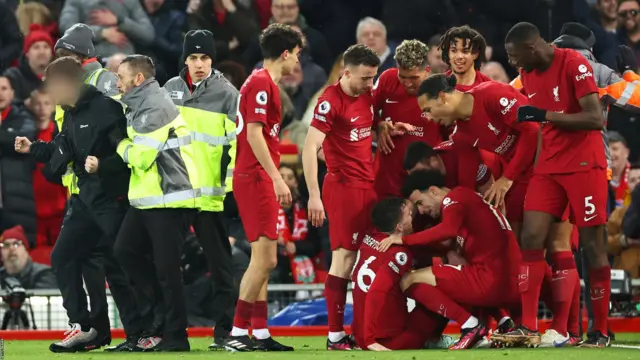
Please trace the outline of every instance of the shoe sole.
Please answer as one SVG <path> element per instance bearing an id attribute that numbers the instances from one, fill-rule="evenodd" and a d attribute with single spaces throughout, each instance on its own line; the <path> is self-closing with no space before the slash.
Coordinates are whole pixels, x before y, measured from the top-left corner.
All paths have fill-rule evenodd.
<path id="1" fill-rule="evenodd" d="M 224 346 L 224 349 L 229 352 L 253 352 L 254 350 L 255 349 L 250 349 L 244 350 L 238 349 L 228 346 Z"/>

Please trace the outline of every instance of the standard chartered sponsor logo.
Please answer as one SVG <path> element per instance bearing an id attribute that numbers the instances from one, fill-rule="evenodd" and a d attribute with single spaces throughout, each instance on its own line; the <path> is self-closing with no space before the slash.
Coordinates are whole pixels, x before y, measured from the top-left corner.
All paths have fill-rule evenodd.
<path id="1" fill-rule="evenodd" d="M 495 149 L 495 153 L 502 155 L 508 151 L 517 138 L 516 135 L 511 134 L 507 136 L 507 137 L 500 145 L 499 147 Z"/>
<path id="2" fill-rule="evenodd" d="M 370 137 L 371 133 L 371 127 L 367 127 L 363 128 L 353 128 L 350 132 L 349 137 L 350 141 L 354 141 L 353 142 L 362 140 L 367 138 Z"/>

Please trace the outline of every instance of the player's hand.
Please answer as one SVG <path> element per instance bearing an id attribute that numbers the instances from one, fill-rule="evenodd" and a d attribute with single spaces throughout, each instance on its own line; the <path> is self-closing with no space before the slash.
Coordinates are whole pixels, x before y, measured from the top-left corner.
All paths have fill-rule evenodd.
<path id="1" fill-rule="evenodd" d="M 518 108 L 517 114 L 517 118 L 519 122 L 542 122 L 546 121 L 546 112 L 548 111 L 529 105 L 524 105 Z"/>
<path id="2" fill-rule="evenodd" d="M 99 161 L 96 157 L 92 156 L 88 156 L 85 161 L 85 169 L 87 173 L 92 174 L 97 172 L 99 167 Z"/>
<path id="3" fill-rule="evenodd" d="M 505 199 L 506 195 L 513 183 L 513 181 L 501 176 L 497 181 L 496 180 L 486 192 L 485 190 L 484 197 L 485 201 L 497 207 L 503 206 Z"/>
<path id="4" fill-rule="evenodd" d="M 276 195 L 278 203 L 282 206 L 287 206 L 292 203 L 292 198 L 291 191 L 282 178 L 283 177 L 279 177 L 274 180 L 274 188 Z"/>
<path id="5" fill-rule="evenodd" d="M 310 196 L 308 203 L 308 209 L 309 219 L 314 227 L 319 227 L 324 223 L 325 217 L 325 213 L 321 199 L 318 195 L 313 195 L 315 196 Z"/>
<path id="6" fill-rule="evenodd" d="M 15 138 L 14 148 L 16 152 L 23 154 L 28 154 L 30 151 L 31 142 L 27 137 L 23 137 L 19 136 Z"/>
<path id="7" fill-rule="evenodd" d="M 416 127 L 413 125 L 405 123 L 399 122 L 395 122 L 397 123 L 393 124 L 393 129 L 391 133 L 391 136 L 397 136 L 406 134 L 408 132 L 415 131 Z"/>
<path id="8" fill-rule="evenodd" d="M 379 244 L 377 250 L 380 252 L 386 252 L 391 246 L 395 244 L 399 245 L 403 243 L 402 241 L 402 237 L 399 235 L 394 234 L 386 238 L 381 242 Z"/>
<path id="9" fill-rule="evenodd" d="M 395 127 L 388 121 L 382 121 L 378 123 L 378 131 L 377 140 L 378 148 L 385 154 L 389 154 L 393 150 L 394 146 L 392 139 L 392 135 L 391 134 Z"/>
<path id="10" fill-rule="evenodd" d="M 372 351 L 391 351 L 391 350 L 378 343 L 374 343 L 366 347 Z"/>
<path id="11" fill-rule="evenodd" d="M 290 241 L 285 244 L 285 249 L 288 255 L 295 255 L 296 253 L 296 247 L 294 242 Z"/>
<path id="12" fill-rule="evenodd" d="M 631 48 L 625 45 L 618 45 L 618 53 L 616 56 L 616 66 L 619 73 L 622 74 L 627 71 L 636 71 L 638 67 L 637 60 L 633 51 Z"/>

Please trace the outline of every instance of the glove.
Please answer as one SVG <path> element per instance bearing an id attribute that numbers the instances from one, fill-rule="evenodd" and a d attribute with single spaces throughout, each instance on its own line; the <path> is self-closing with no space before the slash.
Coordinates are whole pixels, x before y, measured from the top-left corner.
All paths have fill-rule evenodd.
<path id="1" fill-rule="evenodd" d="M 616 62 L 618 73 L 622 74 L 626 71 L 635 71 L 638 67 L 637 59 L 633 50 L 629 47 L 621 44 L 618 48 L 618 53 L 616 56 Z"/>
<path id="2" fill-rule="evenodd" d="M 528 105 L 524 105 L 518 108 L 517 115 L 518 122 L 542 122 L 546 121 L 546 115 L 547 111 L 543 109 L 540 109 L 536 107 Z"/>

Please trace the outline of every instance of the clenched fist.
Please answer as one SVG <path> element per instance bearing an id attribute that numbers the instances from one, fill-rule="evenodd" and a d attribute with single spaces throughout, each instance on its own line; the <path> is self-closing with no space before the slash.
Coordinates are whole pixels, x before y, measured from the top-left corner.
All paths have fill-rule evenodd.
<path id="1" fill-rule="evenodd" d="M 85 164 L 85 169 L 87 173 L 92 174 L 97 172 L 99 167 L 99 161 L 96 157 L 92 156 L 88 156 L 86 159 Z"/>
<path id="2" fill-rule="evenodd" d="M 14 145 L 15 151 L 19 153 L 26 154 L 30 152 L 31 141 L 28 138 L 19 136 L 15 138 L 15 143 Z"/>

